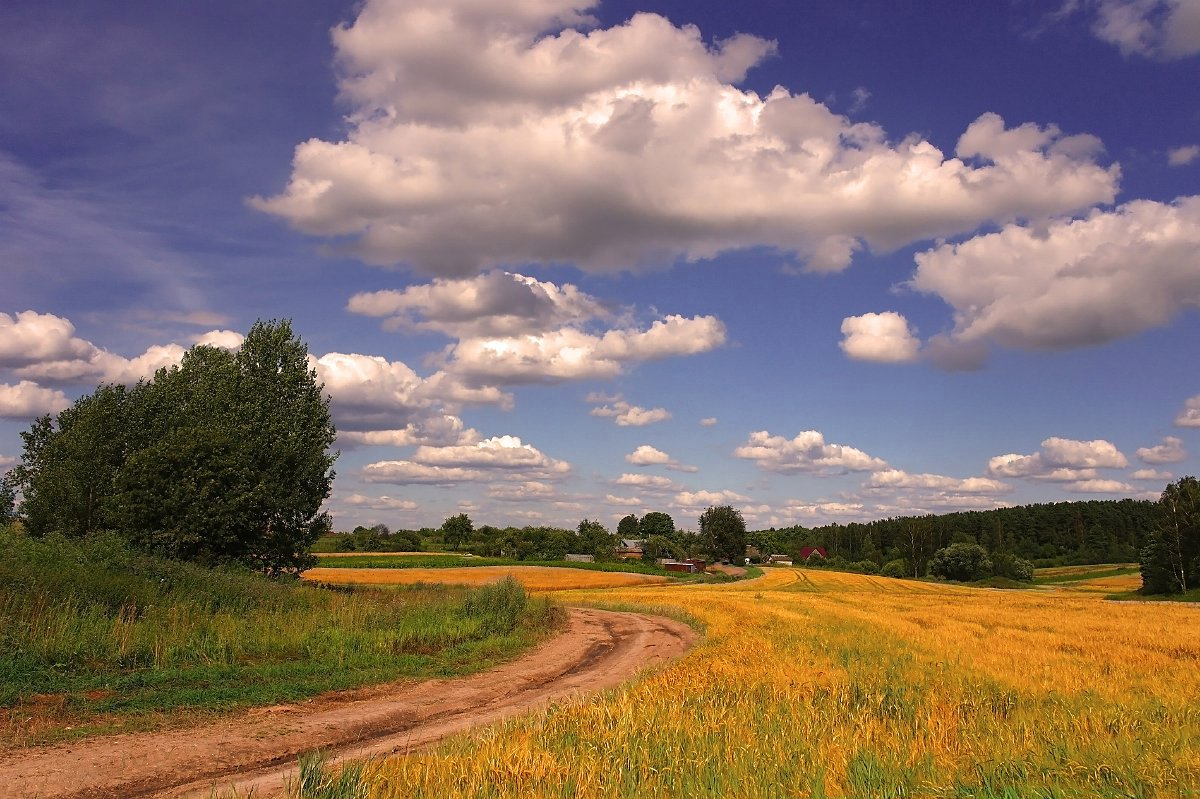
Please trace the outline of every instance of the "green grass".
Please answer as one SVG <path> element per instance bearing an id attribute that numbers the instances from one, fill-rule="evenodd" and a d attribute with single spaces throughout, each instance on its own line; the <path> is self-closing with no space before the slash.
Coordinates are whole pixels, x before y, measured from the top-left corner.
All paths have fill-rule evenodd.
<path id="1" fill-rule="evenodd" d="M 1090 571 L 1048 576 L 1037 576 L 1035 571 L 1034 585 L 1044 585 L 1061 584 L 1110 577 L 1121 576 L 1139 573 L 1139 566 L 1123 566 L 1121 567 L 1099 567 L 1094 571 Z"/>
<path id="2" fill-rule="evenodd" d="M 510 580 L 475 589 L 440 586 L 331 591 L 295 582 L 282 584 L 244 570 L 210 570 L 130 552 L 112 537 L 85 541 L 39 540 L 0 530 L 0 744 L 42 742 L 115 727 L 144 728 L 168 721 L 171 715 L 214 712 L 302 699 L 322 692 L 393 680 L 474 673 L 515 656 L 555 627 L 561 615 L 545 599 L 529 599 L 517 581 Z"/>

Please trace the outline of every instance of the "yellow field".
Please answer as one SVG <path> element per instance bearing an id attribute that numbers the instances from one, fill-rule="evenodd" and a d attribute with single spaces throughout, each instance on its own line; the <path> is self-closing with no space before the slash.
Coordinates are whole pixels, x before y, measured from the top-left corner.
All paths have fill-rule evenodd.
<path id="1" fill-rule="evenodd" d="M 563 592 L 563 602 L 648 606 L 688 614 L 707 626 L 707 636 L 690 654 L 667 669 L 595 699 L 560 704 L 546 713 L 452 740 L 434 752 L 394 758 L 367 769 L 375 797 L 996 797 L 1200 797 L 1200 608 L 1177 604 L 1111 603 L 1084 593 L 983 590 L 798 569 L 772 569 L 760 580 L 721 586 L 702 585 Z"/>
<path id="2" fill-rule="evenodd" d="M 1083 565 L 1040 568 L 1035 570 L 1035 577 L 1049 577 L 1073 575 L 1122 568 L 1130 568 L 1137 569 L 1140 564 L 1134 563 L 1119 564 Z"/>
<path id="3" fill-rule="evenodd" d="M 1059 587 L 1074 590 L 1094 591 L 1105 594 L 1110 594 L 1140 590 L 1142 586 L 1142 579 L 1139 573 L 1089 579 L 1063 584 Z"/>
<path id="4" fill-rule="evenodd" d="M 420 583 L 442 583 L 462 585 L 479 585 L 497 581 L 507 576 L 512 576 L 524 585 L 527 590 L 535 592 L 622 587 L 667 583 L 670 579 L 659 576 L 617 572 L 604 572 L 570 568 L 523 566 L 481 566 L 456 568 L 412 568 L 400 569 L 378 568 L 347 568 L 317 567 L 303 572 L 304 579 L 316 582 L 349 585 L 408 585 Z"/>

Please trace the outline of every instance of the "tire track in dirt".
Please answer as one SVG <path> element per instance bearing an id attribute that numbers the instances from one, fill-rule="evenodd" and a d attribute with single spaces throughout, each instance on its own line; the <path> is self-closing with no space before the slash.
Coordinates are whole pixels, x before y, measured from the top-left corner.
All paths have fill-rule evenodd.
<path id="1" fill-rule="evenodd" d="M 255 709 L 218 722 L 185 729 L 103 737 L 79 742 L 0 753 L 0 796 L 18 799 L 134 799 L 138 797 L 208 797 L 235 789 L 242 795 L 269 796 L 281 792 L 300 754 L 319 747 L 337 758 L 355 759 L 421 749 L 462 730 L 498 722 L 562 699 L 614 687 L 648 667 L 661 666 L 684 653 L 694 642 L 697 634 L 685 624 L 667 618 L 572 607 L 569 611 L 567 630 L 513 662 L 468 678 L 399 683 L 322 697 L 304 703 Z"/>

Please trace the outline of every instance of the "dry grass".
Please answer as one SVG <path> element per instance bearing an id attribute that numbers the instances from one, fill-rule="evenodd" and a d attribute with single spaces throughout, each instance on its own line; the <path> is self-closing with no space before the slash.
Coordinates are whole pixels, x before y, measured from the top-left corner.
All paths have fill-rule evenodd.
<path id="1" fill-rule="evenodd" d="M 306 571 L 303 576 L 307 580 L 321 583 L 355 585 L 401 585 L 441 583 L 473 586 L 495 582 L 509 575 L 518 580 L 527 590 L 536 592 L 640 586 L 670 582 L 664 577 L 618 572 L 601 572 L 568 568 L 523 566 L 479 566 L 458 568 L 409 568 L 405 569 L 333 568 L 318 567 Z"/>
<path id="2" fill-rule="evenodd" d="M 1200 609 L 1188 606 L 1109 603 L 1086 593 L 993 591 L 798 569 L 773 569 L 759 580 L 722 586 L 644 587 L 563 594 L 565 602 L 601 601 L 676 608 L 705 622 L 708 636 L 690 654 L 667 669 L 596 699 L 572 702 L 479 734 L 454 739 L 434 752 L 395 758 L 367 770 L 372 797 L 668 797 L 701 796 L 742 797 L 1196 797 L 1200 786 Z"/>
<path id="3" fill-rule="evenodd" d="M 1137 569 L 1139 564 L 1134 563 L 1083 565 L 1041 568 L 1035 570 L 1035 576 L 1039 578 L 1063 576 L 1126 568 Z"/>

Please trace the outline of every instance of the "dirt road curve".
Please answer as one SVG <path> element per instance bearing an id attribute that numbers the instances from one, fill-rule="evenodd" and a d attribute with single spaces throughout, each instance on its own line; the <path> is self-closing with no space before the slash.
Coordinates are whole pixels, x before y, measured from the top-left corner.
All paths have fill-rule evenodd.
<path id="1" fill-rule="evenodd" d="M 571 609 L 567 630 L 511 664 L 468 678 L 383 686 L 306 703 L 260 709 L 202 727 L 157 733 L 122 735 L 0 754 L 0 796 L 16 799 L 83 799 L 151 797 L 207 797 L 233 787 L 243 795 L 253 787 L 256 798 L 279 793 L 300 754 L 318 747 L 344 757 L 363 757 L 421 748 L 457 732 L 523 713 L 557 699 L 616 686 L 646 667 L 659 665 L 686 652 L 696 634 L 683 623 L 661 618 L 588 609 Z"/>

